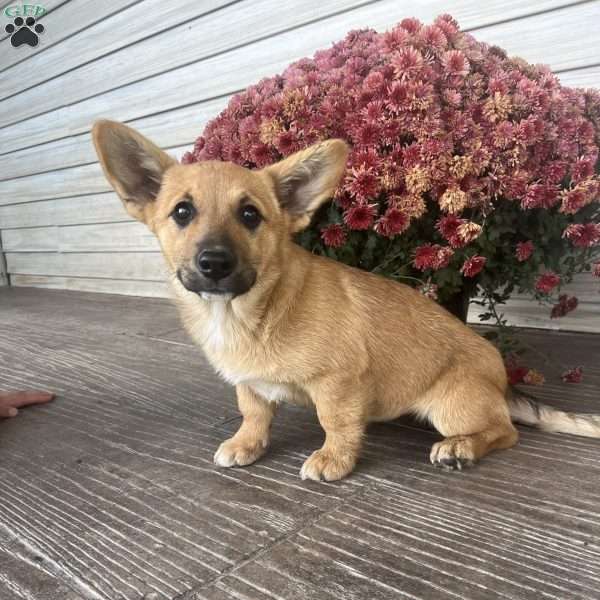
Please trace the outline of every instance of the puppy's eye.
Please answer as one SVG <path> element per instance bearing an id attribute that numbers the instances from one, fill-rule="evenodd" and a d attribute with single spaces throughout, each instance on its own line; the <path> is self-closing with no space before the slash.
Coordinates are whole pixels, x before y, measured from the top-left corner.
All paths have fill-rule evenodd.
<path id="1" fill-rule="evenodd" d="M 252 230 L 256 229 L 262 220 L 262 216 L 258 209 L 255 206 L 249 204 L 243 205 L 240 210 L 240 220 L 247 228 Z"/>
<path id="2" fill-rule="evenodd" d="M 183 227 L 189 224 L 195 215 L 195 208 L 189 201 L 184 201 L 177 204 L 174 209 L 171 215 L 175 221 L 179 226 Z"/>

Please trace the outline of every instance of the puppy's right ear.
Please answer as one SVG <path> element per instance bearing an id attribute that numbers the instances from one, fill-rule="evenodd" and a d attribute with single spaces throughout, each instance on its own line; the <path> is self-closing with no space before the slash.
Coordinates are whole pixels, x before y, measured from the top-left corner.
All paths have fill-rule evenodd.
<path id="1" fill-rule="evenodd" d="M 95 123 L 92 130 L 92 137 L 100 163 L 109 182 L 121 198 L 128 213 L 133 217 L 143 222 L 147 223 L 160 187 L 164 173 L 170 166 L 177 164 L 175 160 L 142 135 L 123 124 L 107 120 L 102 120 Z"/>

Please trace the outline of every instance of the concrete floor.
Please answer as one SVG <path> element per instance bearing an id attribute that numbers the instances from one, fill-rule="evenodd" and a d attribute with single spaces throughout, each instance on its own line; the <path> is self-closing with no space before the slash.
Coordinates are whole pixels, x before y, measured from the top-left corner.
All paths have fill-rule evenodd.
<path id="1" fill-rule="evenodd" d="M 428 451 L 439 435 L 405 420 L 371 427 L 363 458 L 351 478 L 330 484 L 300 481 L 298 473 L 304 459 L 322 443 L 323 435 L 313 413 L 286 406 L 275 420 L 271 452 L 257 464 L 243 469 L 220 470 L 213 466 L 212 455 L 219 443 L 235 431 L 239 423 L 232 389 L 219 381 L 180 328 L 173 308 L 163 300 L 30 289 L 0 290 L 0 389 L 32 387 L 53 389 L 59 396 L 52 404 L 22 410 L 18 418 L 0 421 L 0 600 L 144 599 L 148 600 L 303 599 L 329 600 L 430 599 L 600 599 L 600 441 L 522 429 L 522 441 L 516 448 L 490 456 L 474 469 L 458 473 L 439 472 L 428 463 Z M 600 336 L 522 332 L 534 350 L 531 355 L 549 377 L 538 396 L 563 407 L 600 412 Z M 580 385 L 563 385 L 556 373 L 582 363 L 586 377 Z"/>

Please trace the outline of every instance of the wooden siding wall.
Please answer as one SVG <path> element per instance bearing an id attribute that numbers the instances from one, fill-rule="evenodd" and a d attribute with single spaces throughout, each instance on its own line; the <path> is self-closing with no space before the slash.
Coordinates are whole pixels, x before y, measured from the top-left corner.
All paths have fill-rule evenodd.
<path id="1" fill-rule="evenodd" d="M 0 34 L 0 234 L 11 284 L 154 296 L 165 296 L 164 269 L 156 241 L 142 226 L 129 220 L 101 173 L 90 141 L 90 128 L 94 120 L 104 116 L 129 123 L 177 157 L 187 150 L 206 122 L 225 106 L 230 95 L 263 77 L 279 72 L 291 61 L 328 46 L 352 28 L 373 27 L 383 31 L 408 15 L 429 22 L 439 13 L 449 12 L 479 39 L 499 45 L 529 61 L 549 63 L 566 85 L 600 87 L 599 1 L 523 0 L 414 0 L 112 0 L 100 3 L 92 0 L 46 1 L 45 30 L 39 47 L 11 48 L 5 33 Z M 600 287 L 585 276 L 574 285 L 583 306 L 573 317 L 551 323 L 532 302 L 515 300 L 509 311 L 515 323 L 600 331 Z"/>

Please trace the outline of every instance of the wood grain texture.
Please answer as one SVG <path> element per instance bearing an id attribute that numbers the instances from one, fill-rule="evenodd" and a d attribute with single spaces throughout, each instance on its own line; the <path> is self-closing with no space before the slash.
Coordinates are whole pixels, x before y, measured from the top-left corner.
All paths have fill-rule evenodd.
<path id="1" fill-rule="evenodd" d="M 600 66 L 595 66 L 561 72 L 559 76 L 560 81 L 565 85 L 573 87 L 592 88 L 600 88 Z"/>
<path id="2" fill-rule="evenodd" d="M 148 98 L 153 97 L 152 112 L 172 110 L 190 101 L 196 102 L 229 93 L 282 70 L 290 61 L 306 56 L 340 38 L 353 28 L 372 27 L 382 31 L 409 14 L 405 6 L 392 0 L 383 0 L 378 2 L 327 18 L 183 67 L 176 68 L 143 81 L 125 86 L 71 105 L 62 106 L 53 112 L 28 119 L 0 130 L 0 147 L 6 152 L 87 131 L 95 119 L 105 117 L 128 120 L 148 114 Z M 544 45 L 544 61 L 556 68 L 571 68 L 593 64 L 596 59 L 593 47 L 579 43 L 584 31 L 592 34 L 594 19 L 598 16 L 599 2 L 574 5 L 548 13 L 545 25 L 553 30 L 551 42 Z M 530 51 L 541 52 L 534 47 L 535 35 L 541 35 L 537 21 L 542 16 L 533 16 L 473 31 L 483 40 L 502 45 L 511 53 L 522 55 L 531 60 L 537 60 L 537 55 L 527 56 Z M 576 57 L 570 58 L 573 48 L 577 48 Z M 455 15 L 460 20 L 460 2 Z M 559 36 L 555 28 L 564 26 Z M 586 51 L 589 55 L 587 59 L 582 58 Z M 430 11 L 433 3 L 427 3 Z"/>
<path id="3" fill-rule="evenodd" d="M 86 165 L 13 179 L 0 182 L 0 205 L 28 202 L 44 199 L 57 198 L 87 194 L 94 194 L 111 190 L 111 188 L 98 162 Z M 164 149 L 172 156 L 178 159 L 191 148 L 186 145 L 180 147 Z"/>
<path id="4" fill-rule="evenodd" d="M 93 277 L 117 279 L 149 280 L 159 282 L 164 282 L 167 276 L 165 263 L 161 253 L 157 252 L 113 252 L 108 255 L 102 252 L 86 253 L 80 252 L 66 253 L 24 252 L 22 253 L 6 253 L 7 266 L 9 274 L 63 276 L 74 277 Z"/>
<path id="5" fill-rule="evenodd" d="M 554 330 L 577 331 L 592 333 L 600 333 L 600 280 L 589 273 L 583 273 L 576 276 L 572 282 L 562 287 L 560 292 L 578 297 L 579 305 L 575 311 L 563 317 L 554 319 L 550 318 L 551 305 L 541 303 L 528 297 L 516 294 L 504 305 L 498 307 L 499 311 L 507 317 L 509 324 L 519 327 L 541 328 Z M 468 319 L 470 323 L 476 324 L 480 322 L 478 315 L 484 312 L 480 306 L 471 303 Z"/>
<path id="6" fill-rule="evenodd" d="M 358 470 L 345 481 L 329 484 L 299 481 L 298 472 L 304 458 L 323 441 L 320 428 L 310 411 L 284 406 L 274 422 L 272 447 L 266 457 L 249 468 L 224 470 L 212 466 L 212 451 L 238 425 L 232 390 L 214 377 L 212 370 L 185 338 L 175 344 L 170 333 L 177 324 L 173 307 L 162 300 L 30 289 L 0 291 L 0 387 L 47 387 L 59 394 L 54 403 L 23 410 L 18 418 L 0 422 L 0 590 L 2 600 L 139 600 L 144 597 L 165 599 L 326 600 L 407 598 L 411 600 L 500 599 L 596 600 L 600 577 L 600 521 L 598 440 L 555 435 L 523 428 L 518 447 L 491 455 L 472 470 L 454 474 L 438 471 L 427 463 L 428 450 L 438 435 L 407 420 L 370 426 Z M 546 373 L 548 383 L 535 391 L 544 401 L 572 410 L 598 410 L 600 336 L 545 332 L 521 332 L 534 351 L 524 359 Z M 562 384 L 558 376 L 562 367 L 583 364 L 586 379 L 579 385 Z"/>
<path id="7" fill-rule="evenodd" d="M 93 292 L 100 294 L 118 294 L 130 296 L 137 296 L 163 298 L 169 297 L 168 285 L 164 282 L 102 278 L 53 276 L 41 275 L 29 275 L 11 274 L 11 286 L 18 287 L 42 288 Z"/>
<path id="8" fill-rule="evenodd" d="M 57 225 L 74 225 L 92 223 L 115 222 L 130 219 L 116 193 L 112 192 L 94 194 L 20 204 L 12 204 L 0 206 L 0 225 L 7 230 L 12 228 Z"/>
<path id="9" fill-rule="evenodd" d="M 47 18 L 48 14 L 53 12 L 62 5 L 66 4 L 70 0 L 49 0 L 42 3 L 46 11 L 39 19 L 44 23 L 43 19 Z M 6 19 L 10 18 L 4 14 L 4 8 L 10 5 L 35 4 L 35 2 L 24 3 L 16 2 L 14 1 L 2 3 L 2 16 Z M 22 58 L 23 58 L 23 54 L 28 55 L 32 54 L 35 49 L 27 45 L 20 47 L 23 52 L 20 52 Z M 0 42 L 5 41 L 9 36 L 2 27 L 0 30 Z M 0 56 L 0 60 L 4 59 L 5 54 L 9 53 L 4 53 Z M 14 53 L 12 57 L 14 61 Z"/>
<path id="10" fill-rule="evenodd" d="M 0 100 L 9 97 L 89 62 L 94 61 L 125 46 L 129 46 L 179 24 L 183 21 L 190 21 L 228 4 L 232 0 L 216 0 L 165 2 L 161 0 L 120 0 L 101 3 L 79 0 L 54 13 L 47 21 L 47 33 L 44 37 L 43 44 L 27 55 L 26 69 L 22 69 L 22 60 L 10 53 L 4 53 L 0 58 L 0 71 L 3 76 L 0 82 Z M 57 42 L 68 37 L 69 53 Z"/>
<path id="11" fill-rule="evenodd" d="M 145 225 L 138 222 L 110 223 L 53 227 L 42 227 L 7 230 L 3 231 L 3 243 L 5 252 L 147 252 L 159 252 L 160 248 L 156 238 Z"/>
<path id="12" fill-rule="evenodd" d="M 140 0 L 111 0 L 107 2 L 99 3 L 92 0 L 78 0 L 74 2 L 66 0 L 52 0 L 48 2 L 39 3 L 46 7 L 46 12 L 40 19 L 45 28 L 38 46 L 34 47 L 27 45 L 20 46 L 18 52 L 3 52 L 0 56 L 0 71 L 4 88 L 8 92 L 3 93 L 0 97 L 17 92 L 23 88 L 17 83 L 13 83 L 14 88 L 7 86 L 5 76 L 13 80 L 16 76 L 20 79 L 25 69 L 18 75 L 18 69 L 10 71 L 9 66 L 22 64 L 30 66 L 29 60 L 50 51 L 52 47 L 62 42 L 67 43 L 71 37 L 81 31 L 86 29 L 110 15 L 138 2 Z M 43 72 L 48 63 L 41 63 L 45 66 L 41 69 L 39 63 L 31 63 L 31 67 L 39 70 L 38 77 L 43 76 Z M 14 4 L 36 4 L 36 2 L 14 2 Z M 2 28 L 2 40 L 6 36 Z"/>
<path id="13" fill-rule="evenodd" d="M 95 163 L 97 158 L 89 133 L 84 133 L 5 154 L 0 154 L 0 181 L 80 165 Z M 163 148 L 174 148 L 192 144 L 207 122 L 225 108 L 230 97 L 227 96 L 184 107 L 168 112 L 129 121 L 128 125 L 138 130 Z"/>
<path id="14" fill-rule="evenodd" d="M 2 242 L 2 231 L 0 231 L 0 287 L 6 286 L 9 284 L 7 267 Z"/>

